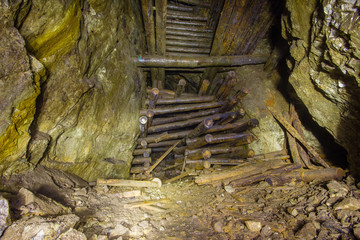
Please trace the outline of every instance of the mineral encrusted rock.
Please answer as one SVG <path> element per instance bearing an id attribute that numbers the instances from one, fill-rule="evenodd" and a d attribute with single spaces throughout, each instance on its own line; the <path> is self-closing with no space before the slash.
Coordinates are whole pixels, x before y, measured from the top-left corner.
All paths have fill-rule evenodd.
<path id="1" fill-rule="evenodd" d="M 352 173 L 356 175 L 360 174 L 359 154 L 360 144 L 359 140 L 360 120 L 359 108 L 360 84 L 360 34 L 360 25 L 358 18 L 359 1 L 347 0 L 342 1 L 328 0 L 310 0 L 305 2 L 292 0 L 286 0 L 287 13 L 282 16 L 283 37 L 289 41 L 291 56 L 288 60 L 288 66 L 291 71 L 289 81 L 295 91 L 298 98 L 306 107 L 314 120 L 323 127 L 335 138 L 336 142 L 343 146 L 348 151 L 348 159 Z"/>
<path id="2" fill-rule="evenodd" d="M 0 117 L 0 173 L 9 168 L 8 173 L 28 168 L 28 161 L 33 165 L 41 164 L 73 173 L 87 180 L 93 180 L 99 177 L 116 178 L 127 177 L 133 142 L 137 132 L 137 119 L 145 83 L 141 72 L 132 63 L 128 62 L 129 56 L 141 55 L 144 50 L 144 37 L 139 30 L 142 29 L 140 5 L 133 1 L 85 1 L 36 0 L 32 1 L 0 1 L 0 109 L 2 113 Z M 115 161 L 105 161 L 111 158 Z"/>
<path id="3" fill-rule="evenodd" d="M 0 236 L 1 236 L 4 230 L 10 225 L 11 221 L 10 214 L 10 210 L 8 200 L 1 196 L 0 197 Z"/>
<path id="4" fill-rule="evenodd" d="M 65 233 L 73 227 L 79 221 L 79 217 L 73 214 L 67 214 L 69 215 L 64 215 L 53 218 L 44 218 L 36 216 L 37 217 L 27 218 L 21 219 L 15 222 L 10 226 L 6 229 L 1 239 L 7 240 L 7 239 L 11 240 L 16 239 L 20 240 L 31 239 L 56 239 L 64 233 Z"/>

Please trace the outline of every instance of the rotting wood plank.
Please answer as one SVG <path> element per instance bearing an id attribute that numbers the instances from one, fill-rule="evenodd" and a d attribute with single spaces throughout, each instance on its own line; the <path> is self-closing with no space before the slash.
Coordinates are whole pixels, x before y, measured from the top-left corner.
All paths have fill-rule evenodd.
<path id="1" fill-rule="evenodd" d="M 303 145 L 313 156 L 314 160 L 323 166 L 327 168 L 331 167 L 319 156 L 319 155 L 301 136 L 293 126 L 289 123 L 275 111 L 276 110 L 269 106 L 268 105 L 268 109 L 274 117 L 275 118 L 285 127 L 287 131 Z"/>

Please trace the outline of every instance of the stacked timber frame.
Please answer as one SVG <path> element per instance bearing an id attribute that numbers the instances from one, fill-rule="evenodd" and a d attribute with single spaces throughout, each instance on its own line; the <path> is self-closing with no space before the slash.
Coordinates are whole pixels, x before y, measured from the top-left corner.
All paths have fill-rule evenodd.
<path id="1" fill-rule="evenodd" d="M 198 94 L 184 93 L 184 80 L 180 78 L 177 91 L 161 90 L 154 88 L 148 89 L 148 98 L 144 104 L 148 107 L 140 112 L 139 124 L 141 133 L 138 139 L 130 172 L 137 180 L 145 177 L 172 151 L 172 155 L 175 165 L 181 163 L 183 170 L 186 165 L 197 165 L 201 168 L 208 168 L 213 165 L 237 165 L 244 162 L 246 158 L 254 157 L 255 152 L 245 146 L 255 140 L 254 136 L 247 131 L 259 125 L 258 119 L 245 119 L 245 110 L 237 105 L 250 91 L 246 87 L 238 91 L 234 96 L 229 98 L 230 93 L 238 81 L 233 71 L 229 72 L 215 95 L 203 96 L 210 82 L 204 80 Z M 159 154 L 163 154 L 155 163 L 151 160 Z"/>
<path id="2" fill-rule="evenodd" d="M 272 24 L 274 17 L 273 10 L 282 4 L 280 0 L 255 1 L 251 0 L 238 1 L 228 0 L 141 0 L 142 13 L 148 52 L 134 58 L 136 65 L 149 69 L 153 88 L 163 89 L 165 85 L 165 74 L 173 72 L 201 72 L 203 79 L 208 79 L 212 83 L 217 72 L 221 70 L 221 67 L 238 66 L 249 64 L 260 64 L 266 61 L 267 56 L 250 56 L 255 48 Z"/>

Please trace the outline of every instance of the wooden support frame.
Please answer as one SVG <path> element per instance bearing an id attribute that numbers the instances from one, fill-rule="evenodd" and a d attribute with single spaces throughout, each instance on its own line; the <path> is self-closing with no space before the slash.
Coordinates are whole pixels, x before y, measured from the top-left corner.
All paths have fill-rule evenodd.
<path id="1" fill-rule="evenodd" d="M 141 4 L 142 10 L 143 20 L 146 37 L 146 40 L 149 54 L 153 55 L 156 54 L 155 47 L 155 33 L 154 24 L 153 9 L 153 5 L 152 0 L 141 0 Z M 158 83 L 157 78 L 158 69 L 153 68 L 151 71 L 152 86 L 154 87 L 158 87 Z"/>
<path id="2" fill-rule="evenodd" d="M 165 56 L 166 46 L 166 29 L 167 7 L 167 0 L 155 0 L 156 16 L 156 49 L 157 55 L 161 56 Z M 160 89 L 164 89 L 165 79 L 165 69 L 163 68 L 159 68 L 157 74 L 158 86 L 156 86 Z"/>

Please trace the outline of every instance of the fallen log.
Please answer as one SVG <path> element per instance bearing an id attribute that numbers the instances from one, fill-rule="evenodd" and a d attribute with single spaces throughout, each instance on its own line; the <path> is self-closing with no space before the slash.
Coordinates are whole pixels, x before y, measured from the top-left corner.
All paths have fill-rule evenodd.
<path id="1" fill-rule="evenodd" d="M 161 179 L 155 178 L 151 181 L 140 181 L 134 180 L 114 179 L 97 179 L 97 185 L 117 186 L 118 187 L 122 186 L 123 187 L 155 187 L 160 188 L 162 185 Z"/>
<path id="2" fill-rule="evenodd" d="M 345 178 L 345 172 L 343 169 L 339 168 L 320 168 L 322 169 L 318 169 L 306 170 L 304 169 L 296 171 L 281 175 L 268 177 L 265 180 L 269 185 L 274 186 L 279 186 L 284 185 L 290 183 L 294 181 L 299 182 L 310 182 L 315 180 L 321 182 L 329 181 L 331 180 L 335 180 L 340 181 L 344 176 Z"/>
<path id="3" fill-rule="evenodd" d="M 149 174 L 153 171 L 162 160 L 175 148 L 178 144 L 182 142 L 182 140 L 179 140 L 167 150 L 153 165 L 148 169 L 146 173 Z"/>
<path id="4" fill-rule="evenodd" d="M 298 169 L 302 167 L 302 165 L 300 164 L 290 164 L 279 168 L 266 171 L 267 172 L 257 174 L 249 177 L 243 178 L 236 180 L 230 182 L 230 185 L 234 187 L 237 186 L 249 185 L 250 184 L 261 181 L 270 176 L 287 173 L 296 169 Z"/>
<path id="5" fill-rule="evenodd" d="M 173 67 L 196 68 L 203 67 L 226 66 L 238 66 L 256 64 L 262 64 L 266 62 L 268 55 L 251 55 L 253 56 L 245 55 L 241 55 L 237 56 L 221 56 L 199 57 L 186 57 L 164 56 L 144 56 L 132 58 L 135 64 L 140 67 L 166 67 L 164 68 Z M 189 33 L 187 32 L 184 34 L 189 35 Z"/>
<path id="6" fill-rule="evenodd" d="M 222 181 L 228 179 L 231 181 L 242 177 L 242 178 L 264 172 L 264 171 L 281 167 L 287 164 L 287 163 L 282 160 L 272 160 L 274 161 L 269 161 L 263 162 L 265 161 L 254 163 L 250 163 L 230 169 L 216 172 L 208 174 L 204 174 L 197 177 L 195 181 L 198 185 L 209 184 L 216 182 Z"/>
<path id="7" fill-rule="evenodd" d="M 294 127 L 292 127 L 290 123 L 289 123 L 278 114 L 272 107 L 268 106 L 268 109 L 272 114 L 286 129 L 291 135 L 295 138 L 311 153 L 314 158 L 315 161 L 325 167 L 328 168 L 330 167 L 318 154 L 300 135 Z"/>

